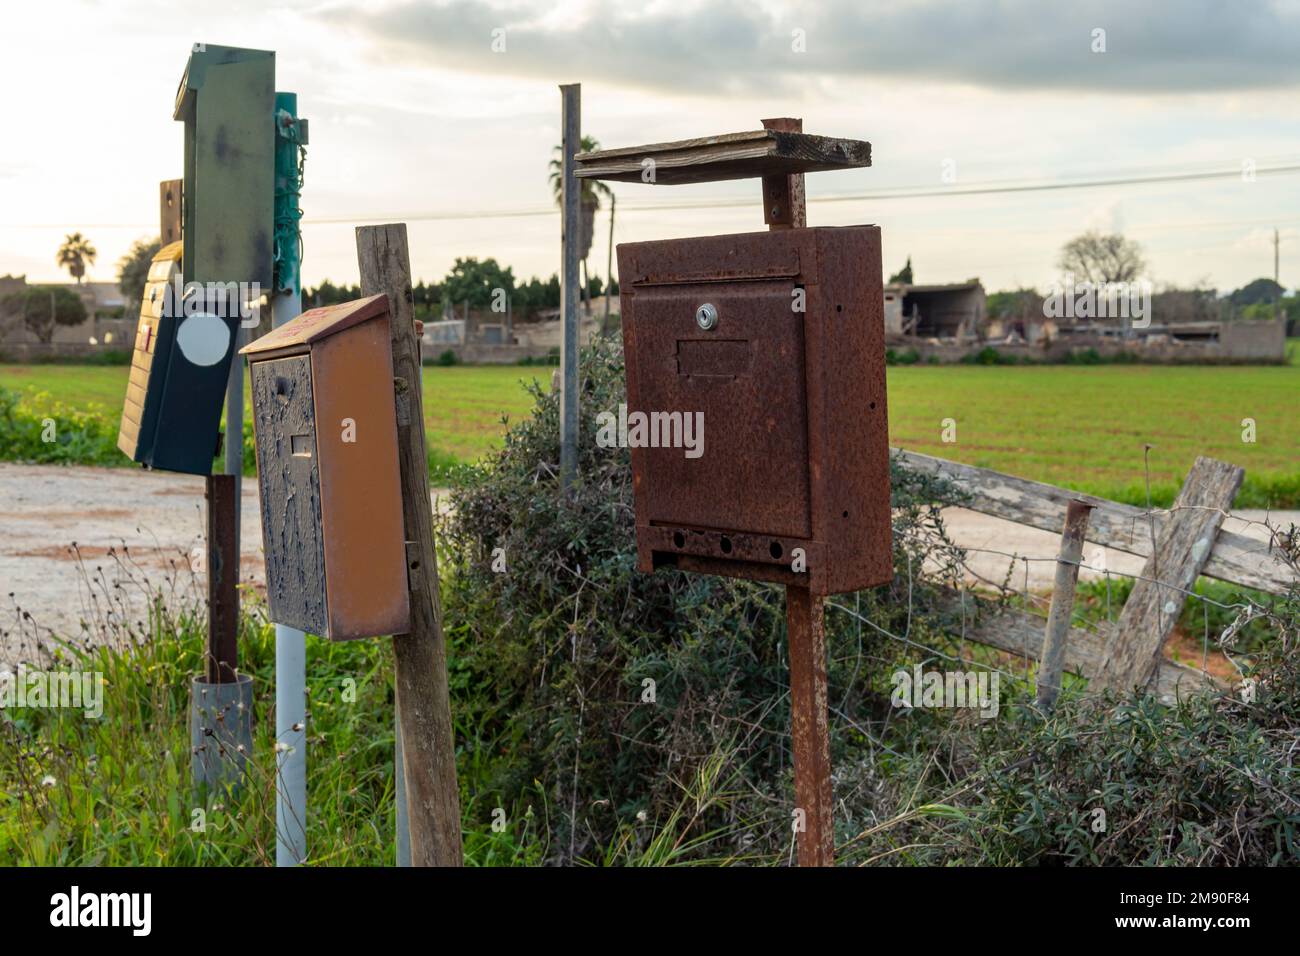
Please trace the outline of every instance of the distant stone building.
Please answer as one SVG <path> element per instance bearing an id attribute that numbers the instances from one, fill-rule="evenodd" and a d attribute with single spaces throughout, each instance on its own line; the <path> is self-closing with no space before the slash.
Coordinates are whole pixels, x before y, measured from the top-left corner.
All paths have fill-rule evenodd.
<path id="1" fill-rule="evenodd" d="M 86 319 L 76 326 L 56 325 L 50 343 L 58 353 L 89 352 L 104 348 L 128 348 L 139 314 L 139 303 L 128 304 L 115 282 L 54 283 L 28 283 L 25 276 L 0 276 L 0 301 L 11 294 L 21 292 L 33 285 L 70 289 L 78 294 L 85 307 Z M 41 346 L 38 337 L 21 322 L 9 316 L 6 321 L 0 321 L 0 347 L 23 356 Z"/>
<path id="2" fill-rule="evenodd" d="M 905 283 L 890 283 L 884 287 L 886 336 L 965 339 L 978 337 L 985 318 L 985 291 L 978 279 L 963 283 L 932 285 L 917 285 Z"/>

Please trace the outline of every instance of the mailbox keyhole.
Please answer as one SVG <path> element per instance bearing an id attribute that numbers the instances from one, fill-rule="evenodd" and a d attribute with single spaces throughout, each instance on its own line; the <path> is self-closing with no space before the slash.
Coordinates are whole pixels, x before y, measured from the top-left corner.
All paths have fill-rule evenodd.
<path id="1" fill-rule="evenodd" d="M 727 536 L 723 535 L 720 540 L 720 545 L 722 552 L 729 555 L 732 551 L 732 544 L 731 539 Z"/>
<path id="2" fill-rule="evenodd" d="M 783 547 L 778 541 L 772 541 L 770 544 L 769 552 L 774 559 L 780 559 L 783 554 Z"/>
<path id="3" fill-rule="evenodd" d="M 673 539 L 674 545 L 678 548 L 684 547 L 685 543 L 685 536 L 681 530 L 673 533 Z"/>

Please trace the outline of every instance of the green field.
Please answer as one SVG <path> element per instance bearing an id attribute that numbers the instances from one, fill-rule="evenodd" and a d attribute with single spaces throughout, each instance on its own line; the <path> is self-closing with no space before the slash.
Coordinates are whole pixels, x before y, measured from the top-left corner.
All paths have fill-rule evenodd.
<path id="1" fill-rule="evenodd" d="M 1244 506 L 1300 507 L 1300 366 L 1275 367 L 1133 366 L 898 366 L 889 368 L 890 444 L 1137 503 L 1144 500 L 1144 444 L 1150 444 L 1150 477 L 1157 501 L 1167 501 L 1198 455 L 1211 455 L 1246 467 L 1248 484 L 1237 502 Z M 522 382 L 537 379 L 549 386 L 550 367 L 427 367 L 424 372 L 425 416 L 430 449 L 461 461 L 473 461 L 500 443 L 504 415 L 513 421 L 528 413 L 531 403 Z M 77 409 L 99 404 L 115 430 L 128 372 L 125 367 L 50 365 L 0 365 L 0 386 L 21 392 L 25 406 L 38 416 L 57 402 Z M 1256 442 L 1242 442 L 1243 418 L 1255 421 Z M 944 419 L 955 420 L 956 442 L 943 442 Z"/>

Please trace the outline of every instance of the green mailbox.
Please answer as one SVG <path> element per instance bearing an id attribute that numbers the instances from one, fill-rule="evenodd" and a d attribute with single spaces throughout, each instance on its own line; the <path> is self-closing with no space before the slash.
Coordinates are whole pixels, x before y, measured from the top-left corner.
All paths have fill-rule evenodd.
<path id="1" fill-rule="evenodd" d="M 184 273 L 187 281 L 256 284 L 264 291 L 271 290 L 275 151 L 275 56 L 273 52 L 196 43 L 177 93 L 174 118 L 185 123 L 182 223 Z"/>
<path id="2" fill-rule="evenodd" d="M 183 191 L 181 197 L 181 242 L 167 247 L 154 263 L 139 320 L 129 389 L 124 408 L 118 446 L 133 460 L 157 469 L 208 475 L 218 448 L 221 412 L 241 324 L 261 295 L 271 292 L 274 224 L 275 129 L 274 52 L 195 44 L 176 97 L 174 119 L 185 122 Z M 232 441 L 242 440 L 237 426 Z"/>

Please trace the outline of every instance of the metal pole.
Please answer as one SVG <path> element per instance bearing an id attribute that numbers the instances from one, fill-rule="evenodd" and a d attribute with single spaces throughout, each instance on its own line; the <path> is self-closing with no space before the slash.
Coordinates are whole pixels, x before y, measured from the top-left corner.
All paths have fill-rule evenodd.
<path id="1" fill-rule="evenodd" d="M 307 811 L 306 786 L 306 670 L 305 632 L 278 623 L 275 627 L 276 735 L 277 747 L 276 866 L 296 866 L 304 860 L 307 852 L 305 835 Z M 301 292 L 276 294 L 272 306 L 272 327 L 281 326 L 301 313 Z"/>
<path id="2" fill-rule="evenodd" d="M 307 808 L 306 785 L 306 662 L 304 631 L 277 624 L 275 649 L 277 770 L 276 785 L 276 866 L 296 866 L 305 860 L 307 854 L 306 833 Z M 301 182 L 298 175 L 300 134 L 295 93 L 276 93 L 276 176 L 275 205 L 277 254 L 276 285 L 271 302 L 273 327 L 281 326 L 301 314 L 300 253 L 298 227 Z"/>
<path id="3" fill-rule="evenodd" d="M 1046 627 L 1044 644 L 1037 674 L 1037 701 L 1039 708 L 1049 713 L 1053 708 L 1061 690 L 1065 656 L 1085 535 L 1092 505 L 1076 499 L 1069 502 L 1057 562 L 1052 598 Z"/>
<path id="4" fill-rule="evenodd" d="M 611 191 L 610 196 L 610 220 L 609 241 L 607 253 L 607 266 L 604 313 L 602 324 L 602 332 L 608 332 L 610 312 L 610 299 L 612 292 L 612 265 L 614 245 L 614 232 L 616 197 Z"/>
<path id="5" fill-rule="evenodd" d="M 562 261 L 561 280 L 562 322 L 560 424 L 561 437 L 560 480 L 562 490 L 566 490 L 575 478 L 577 470 L 578 395 L 578 313 L 579 277 L 579 238 L 581 230 L 580 188 L 575 175 L 574 155 L 581 150 L 581 84 L 560 85 L 562 96 Z"/>

